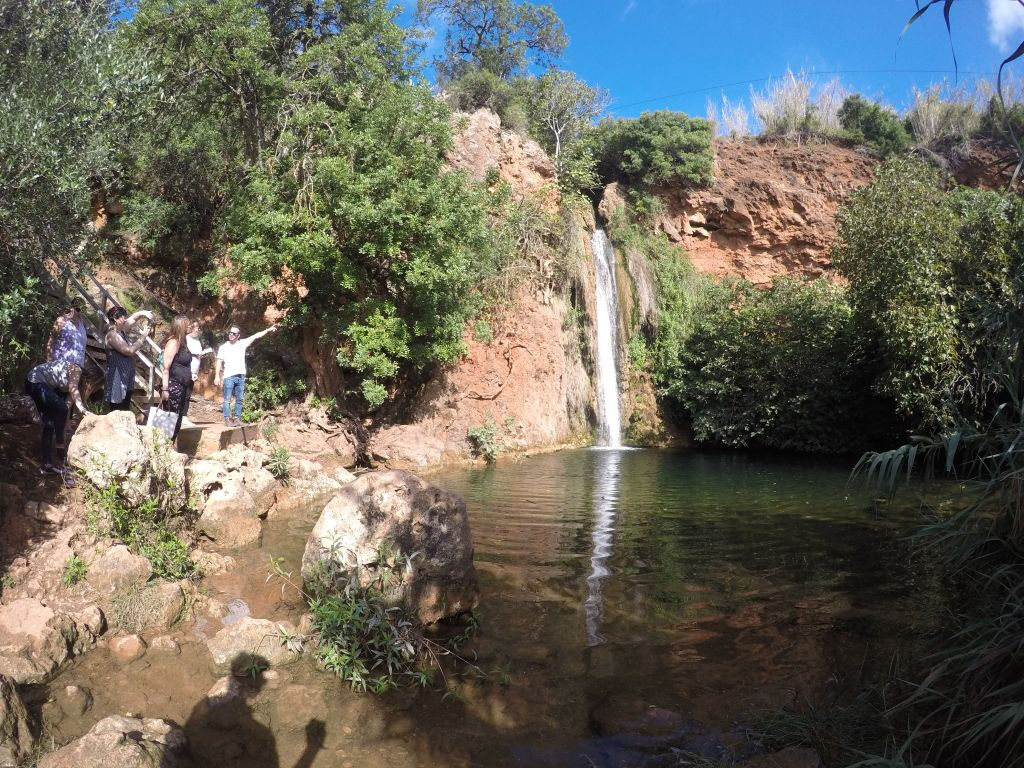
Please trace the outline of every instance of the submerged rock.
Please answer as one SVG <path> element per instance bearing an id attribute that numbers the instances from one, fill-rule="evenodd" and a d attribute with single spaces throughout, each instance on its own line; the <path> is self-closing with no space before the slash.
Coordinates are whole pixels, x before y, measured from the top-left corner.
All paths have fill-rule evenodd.
<path id="1" fill-rule="evenodd" d="M 385 471 L 365 474 L 340 491 L 326 506 L 309 536 L 302 561 L 302 577 L 309 582 L 334 569 L 353 569 L 363 584 L 375 579 L 381 551 L 412 558 L 400 582 L 391 587 L 387 598 L 395 604 L 401 604 L 422 623 L 426 624 L 473 609 L 478 603 L 478 589 L 473 561 L 473 545 L 464 501 L 457 495 L 432 485 L 405 471 Z"/>
<path id="2" fill-rule="evenodd" d="M 247 674 L 252 664 L 275 667 L 291 663 L 298 659 L 300 654 L 290 650 L 281 642 L 279 627 L 289 634 L 295 634 L 295 627 L 288 622 L 275 622 L 246 616 L 219 631 L 208 642 L 211 658 L 211 668 L 216 675 L 224 675 L 231 673 Z"/>
<path id="3" fill-rule="evenodd" d="M 86 766 L 97 768 L 184 768 L 190 764 L 186 756 L 186 741 L 181 729 L 163 720 L 112 716 L 100 721 L 85 735 L 46 757 L 38 764 L 39 768 L 82 768 Z"/>
<path id="4" fill-rule="evenodd" d="M 114 639 L 110 644 L 110 649 L 112 654 L 119 663 L 129 663 L 140 658 L 145 654 L 147 647 L 145 642 L 138 634 L 133 634 Z"/>
<path id="5" fill-rule="evenodd" d="M 28 713 L 16 689 L 14 679 L 0 674 L 0 765 L 11 765 L 18 764 L 33 751 L 36 744 L 36 740 L 29 726 Z"/>

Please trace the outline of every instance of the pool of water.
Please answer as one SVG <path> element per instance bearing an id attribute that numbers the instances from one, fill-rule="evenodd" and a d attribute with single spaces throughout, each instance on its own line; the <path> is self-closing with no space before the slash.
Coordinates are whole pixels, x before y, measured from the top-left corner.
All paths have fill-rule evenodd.
<path id="1" fill-rule="evenodd" d="M 254 722 L 276 746 L 274 755 L 217 756 L 217 765 L 625 766 L 643 764 L 642 754 L 678 745 L 713 755 L 738 746 L 752 710 L 853 692 L 886 672 L 896 653 L 910 654 L 918 638 L 934 630 L 943 605 L 935 576 L 905 537 L 917 521 L 911 507 L 878 509 L 867 495 L 848 486 L 849 465 L 742 455 L 623 450 L 573 450 L 435 473 L 430 480 L 463 494 L 467 500 L 481 589 L 480 632 L 466 652 L 495 677 L 490 683 L 457 676 L 448 681 L 458 695 L 445 697 L 436 691 L 405 691 L 383 697 L 361 696 L 303 662 L 285 669 L 274 687 L 252 692 L 249 702 Z M 195 718 L 194 706 L 214 682 L 200 634 L 219 629 L 208 624 L 179 630 L 182 655 L 165 660 L 151 652 L 129 666 L 116 666 L 102 649 L 91 653 L 53 684 L 54 690 L 73 683 L 91 688 L 96 704 L 64 737 L 113 712 L 132 711 L 185 723 Z M 235 572 L 208 580 L 210 593 L 239 612 L 274 619 L 298 617 L 302 604 L 265 576 L 268 555 L 279 556 L 296 572 L 313 517 L 267 524 L 262 550 L 241 556 Z M 324 723 L 320 737 L 309 736 L 312 719 Z"/>

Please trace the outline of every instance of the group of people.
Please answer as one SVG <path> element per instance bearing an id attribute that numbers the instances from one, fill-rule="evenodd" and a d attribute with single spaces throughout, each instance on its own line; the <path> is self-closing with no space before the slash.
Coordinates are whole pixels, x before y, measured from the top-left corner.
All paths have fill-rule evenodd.
<path id="1" fill-rule="evenodd" d="M 35 403 L 42 421 L 41 450 L 42 474 L 59 474 L 70 488 L 75 483 L 64 464 L 67 421 L 73 407 L 83 414 L 86 410 L 79 388 L 79 384 L 86 357 L 87 334 L 84 316 L 84 299 L 75 296 L 68 311 L 57 318 L 47 345 L 47 361 L 31 368 L 26 375 L 25 391 Z M 124 308 L 115 305 L 106 312 L 109 325 L 104 340 L 107 351 L 104 396 L 108 410 L 130 410 L 132 393 L 135 387 L 135 358 L 151 332 L 153 313 L 143 310 L 130 315 Z M 160 408 L 178 414 L 172 436 L 176 438 L 188 409 L 193 387 L 198 377 L 202 357 L 215 351 L 210 347 L 202 347 L 199 323 L 178 315 L 173 321 L 162 346 L 162 388 L 160 394 Z M 277 330 L 277 324 L 243 339 L 238 326 L 230 326 L 227 340 L 217 349 L 216 386 L 223 386 L 223 416 L 225 425 L 240 424 L 246 376 L 245 352 L 254 341 Z M 142 319 L 147 319 L 134 342 L 128 342 L 128 331 Z"/>

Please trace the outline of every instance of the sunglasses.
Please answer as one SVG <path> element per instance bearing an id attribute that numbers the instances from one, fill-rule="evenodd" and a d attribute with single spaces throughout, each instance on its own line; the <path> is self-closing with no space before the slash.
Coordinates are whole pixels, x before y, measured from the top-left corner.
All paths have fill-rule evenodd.
<path id="1" fill-rule="evenodd" d="M 231 336 L 236 336 L 240 335 L 240 331 L 229 331 L 228 335 Z"/>

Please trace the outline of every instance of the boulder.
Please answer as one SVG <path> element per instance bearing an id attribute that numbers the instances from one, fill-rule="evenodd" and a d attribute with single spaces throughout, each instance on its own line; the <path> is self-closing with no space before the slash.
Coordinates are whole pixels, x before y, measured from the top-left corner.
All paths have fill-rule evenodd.
<path id="1" fill-rule="evenodd" d="M 194 494 L 199 494 L 204 497 L 220 486 L 229 473 L 229 471 L 222 462 L 211 459 L 198 459 L 190 462 L 186 467 L 186 477 L 190 491 Z"/>
<path id="2" fill-rule="evenodd" d="M 30 728 L 27 710 L 16 689 L 14 680 L 9 677 L 0 675 L 0 765 L 17 765 L 32 752 L 36 745 L 36 740 Z"/>
<path id="3" fill-rule="evenodd" d="M 42 759 L 38 764 L 38 768 L 82 768 L 86 765 L 95 768 L 184 768 L 188 765 L 185 735 L 177 726 L 162 720 L 112 716 L 100 721 L 85 735 Z"/>
<path id="4" fill-rule="evenodd" d="M 212 492 L 203 507 L 202 513 L 198 521 L 198 528 L 215 542 L 220 547 L 236 549 L 259 545 L 262 529 L 262 524 L 257 514 L 255 500 L 239 479 L 228 477 L 220 488 Z"/>
<path id="5" fill-rule="evenodd" d="M 326 506 L 309 536 L 302 561 L 302 576 L 307 581 L 321 578 L 323 573 L 353 570 L 363 584 L 375 579 L 380 551 L 389 551 L 396 556 L 414 556 L 400 581 L 390 588 L 386 598 L 391 602 L 402 605 L 423 624 L 474 609 L 478 601 L 478 590 L 473 562 L 473 548 L 465 503 L 458 495 L 434 486 L 407 472 L 393 470 L 365 474 L 341 490 Z"/>
<path id="6" fill-rule="evenodd" d="M 155 498 L 163 508 L 176 510 L 184 506 L 187 500 L 185 473 L 186 456 L 175 452 L 171 444 L 151 428 L 137 426 L 133 414 L 125 411 L 115 411 L 105 415 L 85 414 L 69 445 L 67 460 L 72 467 L 83 472 L 91 484 L 98 488 L 117 486 L 129 504 L 136 505 Z"/>
<path id="7" fill-rule="evenodd" d="M 180 644 L 172 637 L 168 635 L 162 635 L 153 639 L 149 647 L 154 651 L 171 655 L 180 655 L 181 651 Z"/>
<path id="8" fill-rule="evenodd" d="M 88 567 L 87 578 L 88 583 L 101 594 L 110 595 L 128 586 L 145 583 L 152 576 L 152 566 L 146 558 L 132 553 L 125 545 L 119 544 L 109 548 Z"/>
<path id="9" fill-rule="evenodd" d="M 289 480 L 288 484 L 277 489 L 275 499 L 275 503 L 268 516 L 274 518 L 305 514 L 311 517 L 320 513 L 324 507 L 343 486 L 333 478 L 322 471 L 308 474 L 297 474 L 304 471 L 304 460 L 296 461 L 298 473 Z"/>
<path id="10" fill-rule="evenodd" d="M 0 608 L 0 675 L 10 676 L 17 685 L 46 682 L 72 654 L 91 642 L 92 638 L 87 629 L 79 626 L 71 616 L 56 613 L 38 600 L 31 598 L 22 598 Z"/>
<path id="11" fill-rule="evenodd" d="M 219 631 L 207 642 L 211 655 L 211 668 L 216 675 L 226 675 L 233 672 L 244 672 L 246 667 L 253 661 L 263 662 L 271 667 L 288 664 L 298 659 L 300 654 L 289 650 L 280 640 L 279 628 L 290 634 L 295 634 L 295 627 L 288 622 L 274 622 L 264 619 L 258 619 L 247 616 Z"/>
<path id="12" fill-rule="evenodd" d="M 119 663 L 129 663 L 140 658 L 145 654 L 147 647 L 145 642 L 138 634 L 133 634 L 116 638 L 110 643 L 110 647 L 111 653 Z"/>
<path id="13" fill-rule="evenodd" d="M 260 467 L 242 467 L 241 472 L 244 487 L 254 499 L 256 514 L 261 517 L 265 516 L 275 501 L 275 496 L 278 484 L 276 478 L 267 470 Z"/>

